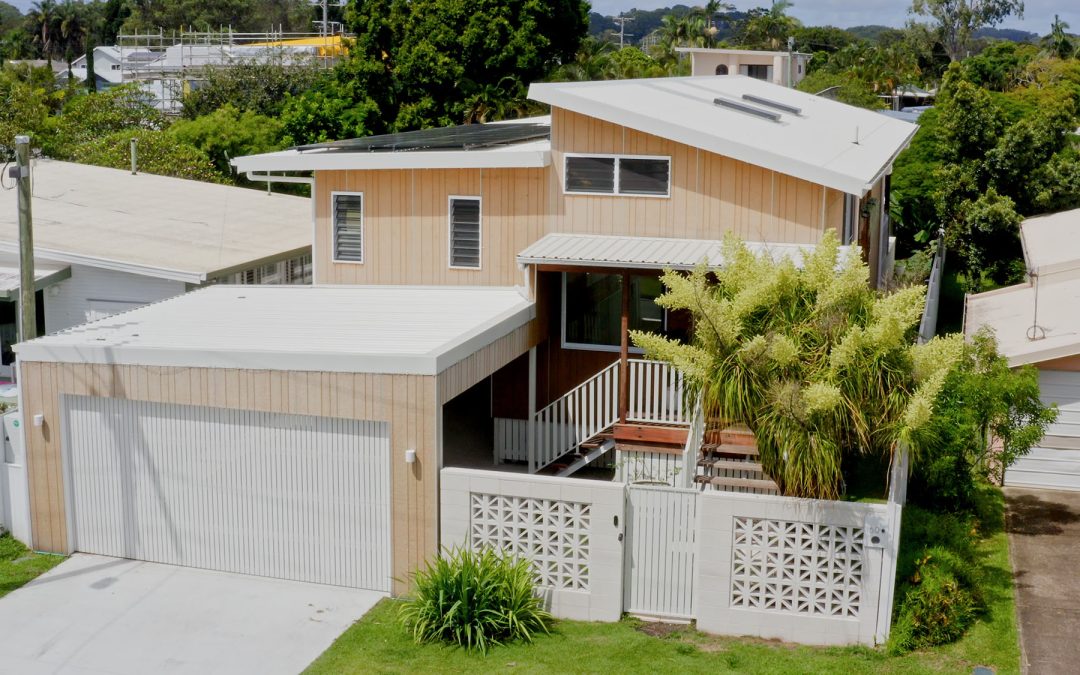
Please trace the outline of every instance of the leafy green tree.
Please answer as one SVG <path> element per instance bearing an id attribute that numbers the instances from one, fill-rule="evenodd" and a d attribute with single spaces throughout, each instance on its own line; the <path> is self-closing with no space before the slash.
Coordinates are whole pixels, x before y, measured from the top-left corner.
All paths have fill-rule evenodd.
<path id="1" fill-rule="evenodd" d="M 671 363 L 682 372 L 693 392 L 700 392 L 704 409 L 720 423 L 744 422 L 755 434 L 763 467 L 785 495 L 833 499 L 841 493 L 843 459 L 863 455 L 884 460 L 902 443 L 918 454 L 932 440 L 926 437 L 935 413 L 935 403 L 963 347 L 962 336 L 935 339 L 924 345 L 914 345 L 915 332 L 923 309 L 925 288 L 916 285 L 883 296 L 870 288 L 867 267 L 857 256 L 840 256 L 837 237 L 830 231 L 799 270 L 788 260 L 775 261 L 769 253 L 755 254 L 739 241 L 729 240 L 724 245 L 724 265 L 712 271 L 703 265 L 688 274 L 666 271 L 661 279 L 666 291 L 656 302 L 667 309 L 685 310 L 692 315 L 695 328 L 692 344 L 683 344 L 652 333 L 634 331 L 631 339 L 651 357 Z"/>
<path id="2" fill-rule="evenodd" d="M 946 241 L 950 251 L 955 253 L 967 278 L 965 282 L 967 292 L 981 291 L 983 275 L 1000 286 L 1018 281 L 1017 257 L 1020 249 L 1019 226 L 1023 218 L 1017 212 L 1013 200 L 991 188 L 974 197 L 954 197 L 954 185 L 947 182 L 950 174 L 941 172 L 943 186 L 940 190 L 939 212 L 946 216 Z M 955 191 L 959 193 L 972 192 L 969 179 L 962 170 L 951 175 L 962 184 Z"/>
<path id="3" fill-rule="evenodd" d="M 242 112 L 230 104 L 226 104 L 212 113 L 192 120 L 179 120 L 167 129 L 167 133 L 179 143 L 197 148 L 210 158 L 218 172 L 225 178 L 232 174 L 230 159 L 238 156 L 268 152 L 280 149 L 283 126 L 279 120 L 261 115 L 249 110 Z"/>
<path id="4" fill-rule="evenodd" d="M 14 137 L 19 134 L 29 134 L 33 145 L 39 147 L 49 132 L 50 115 L 58 100 L 52 70 L 48 68 L 15 67 L 6 65 L 0 69 L 0 98 L 4 103 L 0 108 L 0 153 L 5 161 L 14 158 Z"/>
<path id="5" fill-rule="evenodd" d="M 1003 40 L 994 42 L 975 56 L 966 59 L 962 62 L 964 79 L 977 86 L 994 91 L 1007 91 L 1015 87 L 1025 66 L 1038 55 L 1038 47 L 1030 44 L 1020 44 Z"/>
<path id="6" fill-rule="evenodd" d="M 89 141 L 75 147 L 69 159 L 76 162 L 127 170 L 130 166 L 130 141 L 135 138 L 137 144 L 139 170 L 146 173 L 210 182 L 222 182 L 222 178 L 216 170 L 213 163 L 205 153 L 189 145 L 180 143 L 166 131 L 154 129 L 129 129 L 112 133 Z"/>
<path id="7" fill-rule="evenodd" d="M 981 28 L 996 26 L 1012 14 L 1022 19 L 1024 7 L 1023 0 L 914 0 L 911 7 L 911 13 L 933 19 L 940 39 L 951 61 L 956 62 L 967 56 L 975 33 Z"/>
<path id="8" fill-rule="evenodd" d="M 1004 123 L 1001 111 L 988 92 L 961 78 L 959 66 L 952 66 L 939 93 L 937 107 L 939 112 L 938 125 L 938 134 L 943 160 L 954 162 L 983 158 L 988 150 L 994 146 L 1003 131 Z"/>
<path id="9" fill-rule="evenodd" d="M 324 75 L 312 63 L 290 59 L 287 63 L 281 55 L 271 55 L 270 58 L 242 61 L 225 68 L 207 69 L 200 77 L 201 81 L 198 87 L 184 95 L 182 102 L 182 115 L 189 120 L 209 114 L 228 104 L 241 111 L 248 111 L 270 117 L 280 115 L 288 97 L 300 95 L 312 88 Z"/>
<path id="10" fill-rule="evenodd" d="M 885 108 L 886 104 L 875 92 L 872 84 L 858 78 L 854 72 L 838 72 L 823 69 L 811 73 L 802 79 L 797 86 L 799 90 L 814 94 L 818 94 L 832 90 L 828 95 L 836 100 L 849 104 L 865 108 L 879 110 Z"/>
<path id="11" fill-rule="evenodd" d="M 164 117 L 145 93 L 135 85 L 123 85 L 98 93 L 84 93 L 76 96 L 66 103 L 62 114 L 55 118 L 51 134 L 43 143 L 43 151 L 49 156 L 59 159 L 70 159 L 74 157 L 79 146 L 115 133 L 143 130 L 156 130 L 164 127 Z"/>
<path id="12" fill-rule="evenodd" d="M 166 2 L 155 2 L 151 0 L 130 0 L 131 13 L 124 21 L 122 28 L 125 32 L 156 32 L 158 28 L 173 29 L 186 27 L 195 30 L 219 30 L 230 27 L 238 31 L 265 31 L 271 25 L 280 25 L 284 31 L 308 31 L 313 14 L 311 5 L 305 0 L 170 0 Z"/>

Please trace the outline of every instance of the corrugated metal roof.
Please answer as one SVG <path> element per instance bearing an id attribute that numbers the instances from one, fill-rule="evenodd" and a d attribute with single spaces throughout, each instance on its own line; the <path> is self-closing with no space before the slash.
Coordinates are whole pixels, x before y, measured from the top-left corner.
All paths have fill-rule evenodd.
<path id="1" fill-rule="evenodd" d="M 723 264 L 722 242 L 717 240 L 684 239 L 555 233 L 548 234 L 519 253 L 516 260 L 521 264 L 548 264 L 574 266 L 658 269 L 691 269 L 703 261 L 716 265 Z M 770 252 L 775 259 L 788 258 L 801 267 L 804 252 L 814 250 L 814 244 L 747 242 L 747 246 L 754 252 Z M 845 256 L 850 253 L 851 247 L 844 246 L 840 248 Z"/>
<path id="2" fill-rule="evenodd" d="M 105 168 L 43 159 L 32 162 L 35 251 L 39 259 L 78 263 L 196 283 L 218 274 L 310 249 L 312 243 L 311 202 L 306 198 L 277 194 L 268 196 L 264 191 Z M 0 190 L 0 250 L 18 250 L 17 194 L 15 190 Z"/>
<path id="3" fill-rule="evenodd" d="M 918 126 L 870 111 L 745 76 L 731 75 L 556 83 L 535 83 L 530 86 L 529 97 L 544 103 L 753 164 L 853 194 L 861 195 L 883 174 L 916 133 Z M 744 94 L 799 108 L 800 114 L 782 113 L 778 122 L 714 104 L 716 98 L 746 103 Z M 753 102 L 754 107 L 776 111 Z"/>
<path id="4" fill-rule="evenodd" d="M 356 286 L 235 286 L 217 285 L 16 345 L 20 360 L 37 361 L 340 372 L 392 373 L 434 375 L 528 322 L 535 316 L 535 306 L 515 288 Z"/>
<path id="5" fill-rule="evenodd" d="M 985 326 L 994 330 L 1000 353 L 1008 358 L 1010 365 L 1015 366 L 1080 354 L 1080 312 L 1075 311 L 1080 304 L 1080 278 L 1051 283 L 1040 283 L 1038 291 L 1038 311 L 1036 317 L 1036 294 L 1034 285 L 1023 284 L 966 297 L 965 332 L 969 337 Z M 1029 339 L 1029 330 L 1034 335 L 1037 339 Z"/>

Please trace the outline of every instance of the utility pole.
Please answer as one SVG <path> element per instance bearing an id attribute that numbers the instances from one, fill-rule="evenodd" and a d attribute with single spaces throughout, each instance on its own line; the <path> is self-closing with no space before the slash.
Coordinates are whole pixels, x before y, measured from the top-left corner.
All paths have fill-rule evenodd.
<path id="1" fill-rule="evenodd" d="M 621 50 L 624 46 L 625 42 L 625 37 L 632 37 L 632 34 L 625 34 L 625 24 L 635 19 L 632 17 L 625 17 L 621 16 L 613 18 L 615 24 L 619 26 L 619 45 Z"/>
<path id="2" fill-rule="evenodd" d="M 9 168 L 9 175 L 17 180 L 18 190 L 18 203 L 20 259 L 20 283 L 19 300 L 20 318 L 18 328 L 18 341 L 23 342 L 37 337 L 35 292 L 35 281 L 32 227 L 30 157 L 29 136 L 19 134 L 15 138 L 16 150 L 16 166 Z"/>

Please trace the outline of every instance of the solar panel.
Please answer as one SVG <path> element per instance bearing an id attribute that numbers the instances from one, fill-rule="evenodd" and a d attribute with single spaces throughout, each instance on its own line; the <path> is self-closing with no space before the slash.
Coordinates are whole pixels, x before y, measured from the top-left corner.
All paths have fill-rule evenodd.
<path id="1" fill-rule="evenodd" d="M 779 122 L 781 118 L 780 114 L 752 106 L 733 99 L 719 98 L 714 98 L 714 104 L 775 122 Z"/>
<path id="2" fill-rule="evenodd" d="M 801 115 L 801 108 L 762 97 L 751 94 L 743 94 L 742 98 L 747 101 L 775 109 L 795 115 Z"/>
<path id="3" fill-rule="evenodd" d="M 386 152 L 420 150 L 467 150 L 519 143 L 549 138 L 551 125 L 537 122 L 512 122 L 496 124 L 472 124 L 405 132 L 299 146 L 295 149 L 302 151 L 320 149 L 342 152 Z"/>

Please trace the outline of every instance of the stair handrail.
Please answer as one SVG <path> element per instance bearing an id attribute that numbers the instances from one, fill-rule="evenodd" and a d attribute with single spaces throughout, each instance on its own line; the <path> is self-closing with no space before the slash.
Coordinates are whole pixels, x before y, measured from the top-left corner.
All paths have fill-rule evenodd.
<path id="1" fill-rule="evenodd" d="M 618 419 L 618 400 L 619 362 L 617 360 L 533 414 L 533 432 L 535 436 L 529 460 L 529 473 L 536 473 L 563 455 L 578 450 L 581 444 L 615 424 Z"/>
<path id="2" fill-rule="evenodd" d="M 701 394 L 699 393 L 695 399 L 690 422 L 690 427 L 682 458 L 683 476 L 682 481 L 683 487 L 690 488 L 694 486 L 694 478 L 697 473 L 698 458 L 702 444 L 704 440 L 705 420 Z"/>

